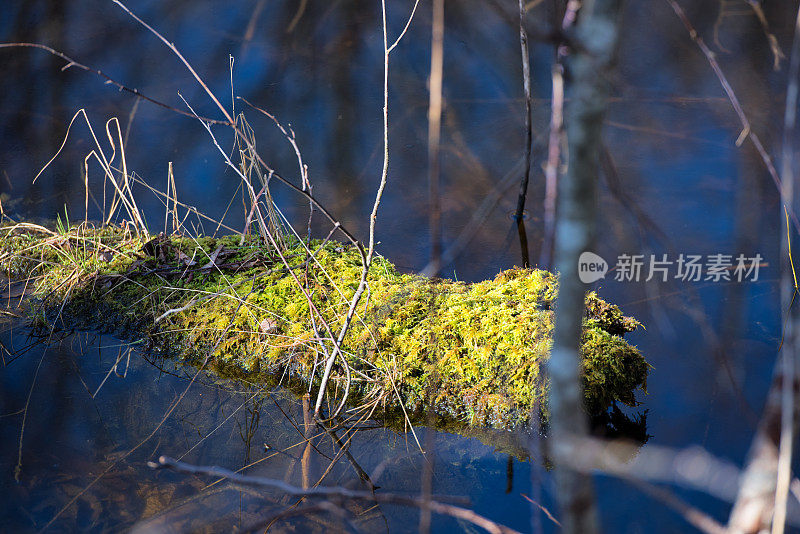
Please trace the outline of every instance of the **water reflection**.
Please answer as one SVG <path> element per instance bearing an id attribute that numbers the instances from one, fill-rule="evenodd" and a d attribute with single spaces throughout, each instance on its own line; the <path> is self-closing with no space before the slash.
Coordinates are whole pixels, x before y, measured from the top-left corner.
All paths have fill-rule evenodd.
<path id="1" fill-rule="evenodd" d="M 249 475 L 273 478 L 304 489 L 319 485 L 364 490 L 380 487 L 378 493 L 417 494 L 425 461 L 412 436 L 365 422 L 332 432 L 319 431 L 304 418 L 303 401 L 283 390 L 217 378 L 167 361 L 149 358 L 109 337 L 83 333 L 64 335 L 46 345 L 41 339 L 31 339 L 25 329 L 16 325 L 1 338 L 8 351 L 0 379 L 0 407 L 5 437 L 0 444 L 3 529 L 22 532 L 43 529 L 103 532 L 133 527 L 136 532 L 177 531 L 190 532 L 265 528 L 274 518 L 273 530 L 298 529 L 311 532 L 342 531 L 350 525 L 359 531 L 415 532 L 417 511 L 397 504 L 377 504 L 349 499 L 341 502 L 345 516 L 318 506 L 318 500 L 292 497 L 281 491 L 235 485 L 212 477 L 151 470 L 146 464 L 165 454 L 196 465 L 219 465 Z M 478 441 L 445 433 L 433 434 L 434 493 L 470 498 L 480 513 L 505 524 L 525 530 L 528 505 L 520 493 L 527 493 L 527 467 Z M 511 492 L 506 494 L 508 461 L 517 464 Z M 455 520 L 439 516 L 434 523 L 440 529 L 456 528 Z M 425 440 L 425 428 L 416 428 L 419 438 Z"/>
<path id="2" fill-rule="evenodd" d="M 765 394 L 780 334 L 778 286 L 779 197 L 753 148 L 734 146 L 741 128 L 712 71 L 664 1 L 628 2 L 619 65 L 605 131 L 611 163 L 602 172 L 600 239 L 596 252 L 608 260 L 623 253 L 762 254 L 769 265 L 758 282 L 749 284 L 601 282 L 600 293 L 648 326 L 631 337 L 654 366 L 646 400 L 653 443 L 680 447 L 695 444 L 742 465 Z M 298 2 L 142 1 L 130 6 L 175 42 L 219 96 L 230 93 L 229 53 L 235 55 L 235 91 L 293 125 L 319 198 L 361 238 L 380 166 L 381 59 L 377 1 L 331 2 L 298 9 Z M 97 123 L 115 115 L 123 121 L 131 166 L 153 185 L 166 184 L 167 163 L 173 161 L 179 199 L 219 217 L 238 186 L 197 122 L 141 103 L 87 75 L 35 50 L 1 50 L 0 55 L 0 190 L 5 208 L 23 219 L 51 218 L 68 204 L 71 213 L 83 212 L 82 166 L 91 138 L 85 130 L 75 132 L 60 159 L 32 186 L 31 180 L 60 145 L 69 116 L 84 106 Z M 164 374 L 135 358 L 124 381 L 112 373 L 95 402 L 87 400 L 117 358 L 118 348 L 83 354 L 78 336 L 47 350 L 16 357 L 2 372 L 3 483 L 13 498 L 1 500 L 12 527 L 41 526 L 98 473 L 95 463 L 126 452 L 153 429 L 140 421 L 159 419 L 184 388 L 187 379 Z M 485 217 L 475 238 L 442 273 L 463 280 L 485 279 L 520 262 L 505 213 L 514 208 L 514 181 L 500 182 L 522 153 L 523 105 L 514 2 L 447 2 L 445 42 L 445 102 L 442 157 L 444 248 L 488 198 L 500 189 L 497 207 Z M 165 48 L 108 2 L 41 0 L 10 0 L 0 11 L 0 40 L 45 42 L 175 107 L 181 107 L 178 90 L 203 114 L 214 113 L 195 83 Z M 430 28 L 429 12 L 423 8 L 393 58 L 390 92 L 391 178 L 378 223 L 379 251 L 411 272 L 428 262 L 425 138 Z M 746 6 L 731 16 L 730 3 L 685 2 L 688 16 L 716 53 L 754 127 L 770 151 L 780 132 L 786 70 L 775 71 L 764 28 Z M 99 513 L 111 493 L 94 492 L 64 513 L 88 526 L 113 514 L 124 526 L 164 508 L 172 494 L 154 488 L 137 498 L 138 484 L 174 488 L 176 499 L 192 496 L 207 482 L 141 467 L 159 451 L 178 457 L 214 427 L 179 422 L 172 416 L 165 425 L 177 430 L 169 437 L 160 433 L 110 472 L 96 486 L 113 479 L 145 513 Z M 473 495 L 479 511 L 525 530 L 530 511 L 518 497 L 496 498 L 505 486 L 505 462 L 474 442 L 438 435 L 442 449 L 453 439 L 455 473 L 436 477 L 442 491 Z M 534 168 L 528 206 L 532 255 L 536 257 L 544 183 L 539 168 L 546 150 L 552 45 L 544 38 L 558 2 L 539 2 L 531 18 L 534 113 Z M 685 531 L 685 523 L 662 506 L 614 479 L 600 479 L 598 496 L 605 526 L 615 532 Z M 276 393 L 270 392 L 257 421 L 243 419 L 246 409 L 189 454 L 191 460 L 240 467 L 265 455 L 255 437 L 286 418 L 271 412 Z M 415 492 L 420 468 L 403 452 L 415 447 L 391 431 L 369 430 L 354 437 L 368 455 L 381 444 L 395 463 L 376 484 L 396 488 L 402 472 L 411 473 L 405 484 Z M 208 408 L 229 416 L 246 398 L 212 383 L 193 386 L 184 401 L 202 416 Z M 292 177 L 295 155 L 269 123 L 250 116 L 269 161 L 282 173 Z M 770 31 L 787 51 L 795 15 L 789 2 L 751 2 L 762 6 Z M 21 483 L 12 483 L 22 410 L 30 390 L 32 411 L 23 437 Z M 277 187 L 274 195 L 285 212 L 303 225 L 306 205 Z M 686 500 L 721 520 L 729 510 L 728 504 L 693 494 Z M 410 2 L 390 2 L 389 23 L 393 35 L 401 29 Z M 141 200 L 151 226 L 161 227 L 164 207 L 144 193 Z M 288 411 L 301 429 L 300 409 L 284 398 Z M 95 191 L 103 185 L 95 168 L 88 178 Z M 237 444 L 231 457 L 222 456 L 222 442 Z M 66 494 L 55 500 L 45 488 L 49 485 Z M 285 448 L 296 441 L 275 439 L 271 446 Z M 232 209 L 229 222 L 237 227 L 242 214 Z M 66 457 L 81 469 L 58 468 Z M 271 474 L 283 477 L 290 459 L 286 463 Z M 406 517 L 392 525 L 412 529 Z M 249 449 L 239 433 L 253 436 Z"/>

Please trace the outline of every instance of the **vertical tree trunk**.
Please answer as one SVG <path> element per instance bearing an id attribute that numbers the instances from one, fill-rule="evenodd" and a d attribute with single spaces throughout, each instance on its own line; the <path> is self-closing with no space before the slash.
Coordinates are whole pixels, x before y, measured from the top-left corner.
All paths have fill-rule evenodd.
<path id="1" fill-rule="evenodd" d="M 785 202 L 781 216 L 786 218 L 781 238 L 781 308 L 783 312 L 783 338 L 766 404 L 749 452 L 736 501 L 729 517 L 728 530 L 734 534 L 753 534 L 770 531 L 774 534 L 783 534 L 793 451 L 799 408 L 796 398 L 798 375 L 798 355 L 800 351 L 800 314 L 798 310 L 795 266 L 791 262 L 791 258 L 789 212 L 796 213 L 800 202 L 795 184 L 794 167 L 796 119 L 800 77 L 800 8 L 797 15 L 789 68 L 782 149 L 781 195 Z"/>
<path id="2" fill-rule="evenodd" d="M 564 533 L 591 534 L 599 530 L 591 478 L 569 468 L 569 459 L 564 457 L 564 451 L 569 450 L 569 439 L 587 434 L 588 424 L 582 406 L 582 391 L 579 352 L 586 286 L 578 279 L 578 260 L 581 253 L 593 249 L 596 203 L 596 185 L 599 163 L 600 139 L 609 86 L 609 72 L 613 65 L 621 10 L 621 0 L 586 0 L 580 10 L 578 23 L 570 40 L 571 52 L 565 64 L 565 81 L 568 101 L 565 110 L 565 123 L 569 149 L 568 170 L 559 185 L 555 246 L 555 266 L 560 278 L 553 347 L 548 366 L 550 380 L 551 448 L 557 467 L 555 474 Z"/>

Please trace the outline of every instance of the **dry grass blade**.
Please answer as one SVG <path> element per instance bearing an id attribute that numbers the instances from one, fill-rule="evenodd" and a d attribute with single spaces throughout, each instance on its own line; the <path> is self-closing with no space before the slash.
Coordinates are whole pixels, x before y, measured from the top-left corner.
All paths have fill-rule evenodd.
<path id="1" fill-rule="evenodd" d="M 107 225 L 115 214 L 120 203 L 125 206 L 127 212 L 137 231 L 146 237 L 148 235 L 145 223 L 135 201 L 130 185 L 130 176 L 128 172 L 119 122 L 116 118 L 109 119 L 105 125 L 105 132 L 112 151 L 111 156 L 107 157 L 95 133 L 85 109 L 80 109 L 72 117 L 61 145 L 54 156 L 47 162 L 34 179 L 35 182 L 59 155 L 67 142 L 72 126 L 79 115 L 82 115 L 93 140 L 95 144 L 95 148 L 89 152 L 84 161 L 85 193 L 85 218 L 88 219 L 88 206 L 89 190 L 88 185 L 89 161 L 94 160 L 99 164 L 104 174 L 104 178 L 111 182 L 115 193 L 105 221 Z M 113 166 L 117 151 L 117 147 L 110 129 L 111 124 L 116 125 L 116 131 L 119 142 L 120 160 L 122 164 L 122 170 L 118 173 Z"/>

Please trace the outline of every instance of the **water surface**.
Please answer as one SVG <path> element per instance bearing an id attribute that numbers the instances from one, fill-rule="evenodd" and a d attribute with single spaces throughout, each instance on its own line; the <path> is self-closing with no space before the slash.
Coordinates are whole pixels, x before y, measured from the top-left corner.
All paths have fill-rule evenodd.
<path id="1" fill-rule="evenodd" d="M 665 1 L 629 2 L 603 140 L 613 161 L 601 174 L 598 254 L 613 265 L 621 254 L 667 255 L 761 254 L 765 265 L 756 281 L 615 281 L 612 274 L 595 285 L 599 293 L 647 326 L 630 337 L 654 365 L 642 409 L 648 410 L 649 446 L 700 447 L 742 466 L 766 395 L 780 337 L 779 274 L 780 202 L 774 185 L 751 144 L 734 145 L 742 127 L 707 62 Z M 144 518 L 176 517 L 190 525 L 251 525 L 264 509 L 292 503 L 277 493 L 266 497 L 217 485 L 204 491 L 208 478 L 148 470 L 145 463 L 161 454 L 236 469 L 259 460 L 248 472 L 299 482 L 298 458 L 266 451 L 299 443 L 300 406 L 289 394 L 200 377 L 154 436 L 126 457 L 154 428 L 185 389 L 190 371 L 180 368 L 170 375 L 133 352 L 124 379 L 113 372 L 95 397 L 91 397 L 118 358 L 120 341 L 81 334 L 6 359 L 1 376 L 2 470 L 4 526 L 12 530 L 39 530 L 102 472 L 109 471 L 62 512 L 51 526 L 64 530 L 114 531 Z M 336 2 L 299 9 L 296 2 L 174 2 L 132 1 L 130 7 L 176 44 L 227 106 L 230 99 L 229 55 L 234 55 L 234 91 L 292 125 L 317 196 L 362 240 L 381 166 L 382 59 L 379 2 Z M 30 181 L 59 148 L 72 114 L 84 107 L 97 132 L 110 117 L 118 117 L 126 137 L 127 166 L 156 187 L 165 188 L 168 164 L 172 161 L 179 199 L 221 218 L 239 186 L 199 122 L 142 102 L 73 67 L 62 72 L 63 61 L 34 50 L 4 49 L 0 51 L 0 190 L 5 211 L 24 219 L 52 218 L 66 208 L 73 219 L 84 217 L 83 162 L 93 143 L 85 125 L 77 121 L 63 152 L 34 185 Z M 514 4 L 448 1 L 446 14 L 442 172 L 443 238 L 447 247 L 523 155 L 523 106 Z M 175 108 L 185 109 L 178 92 L 201 114 L 219 116 L 197 84 L 163 45 L 111 3 L 11 0 L 0 13 L 0 40 L 44 42 Z M 427 87 L 431 7 L 424 3 L 390 62 L 390 180 L 377 222 L 378 251 L 409 272 L 423 268 L 429 260 L 427 177 Z M 747 6 L 734 13 L 718 2 L 695 2 L 686 13 L 715 52 L 754 128 L 774 158 L 778 155 L 786 66 L 775 72 L 765 30 Z M 508 457 L 474 440 L 436 433 L 434 491 L 470 497 L 477 512 L 522 531 L 531 531 L 529 464 L 513 461 L 513 485 L 506 494 Z M 514 175 L 470 245 L 441 275 L 469 281 L 484 279 L 521 262 L 508 214 L 517 202 Z M 411 435 L 377 428 L 356 433 L 349 450 L 368 474 L 384 466 L 376 483 L 387 491 L 420 491 L 421 458 Z M 616 478 L 595 477 L 602 522 L 607 532 L 686 532 L 692 529 L 666 506 Z M 532 258 L 541 251 L 544 180 L 541 170 L 547 146 L 552 45 L 533 38 L 534 160 L 527 219 Z M 294 151 L 268 119 L 247 111 L 264 155 L 281 174 L 298 183 Z M 414 531 L 419 514 L 406 508 L 382 506 L 356 525 L 364 530 Z M 763 5 L 769 29 L 787 52 L 795 16 L 788 2 Z M 693 490 L 676 489 L 681 497 L 724 523 L 731 505 Z M 305 228 L 307 204 L 277 184 L 272 194 L 298 229 Z M 150 228 L 164 228 L 164 207 L 141 186 L 136 189 Z M 90 166 L 89 218 L 98 218 L 103 205 L 101 172 Z M 350 462 L 340 459 L 325 481 L 332 485 L 359 484 Z M 399 34 L 412 2 L 390 2 L 390 35 Z M 531 13 L 531 31 L 548 26 L 551 2 L 542 2 Z M 29 397 L 19 482 L 14 481 L 24 409 Z M 543 504 L 552 508 L 553 485 L 545 473 L 539 488 Z M 244 219 L 235 199 L 225 221 L 237 229 Z M 298 527 L 325 530 L 329 514 Z M 323 237 L 330 229 L 317 213 L 312 230 Z M 190 216 L 186 225 L 210 233 L 215 228 Z M 465 526 L 437 516 L 437 531 Z M 230 135 L 216 127 L 221 146 L 230 146 Z M 17 328 L 13 346 L 27 343 Z M 327 455 L 336 454 L 330 442 L 322 447 Z"/>

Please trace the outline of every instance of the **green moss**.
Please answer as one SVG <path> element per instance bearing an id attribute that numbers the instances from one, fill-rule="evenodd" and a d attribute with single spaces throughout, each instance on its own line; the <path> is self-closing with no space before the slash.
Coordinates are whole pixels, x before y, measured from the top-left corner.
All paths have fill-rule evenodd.
<path id="1" fill-rule="evenodd" d="M 314 258 L 309 258 L 301 243 L 288 239 L 287 250 L 280 251 L 295 276 L 291 276 L 277 252 L 249 237 L 241 247 L 239 237 L 208 238 L 161 237 L 147 243 L 116 228 L 95 229 L 86 226 L 58 235 L 31 228 L 0 229 L 0 265 L 14 278 L 31 275 L 43 307 L 69 321 L 146 339 L 153 348 L 210 361 L 218 366 L 309 379 L 319 355 L 318 336 L 337 335 L 361 274 L 361 258 L 356 248 L 335 242 L 311 242 Z M 353 371 L 354 398 L 394 405 L 398 391 L 407 409 L 423 411 L 432 406 L 438 415 L 474 426 L 512 427 L 526 421 L 534 404 L 545 405 L 547 384 L 539 378 L 550 349 L 557 278 L 542 270 L 514 269 L 500 273 L 492 280 L 470 284 L 399 273 L 391 263 L 378 256 L 368 276 L 369 289 L 343 342 L 343 351 Z M 641 325 L 592 293 L 588 295 L 583 347 L 586 406 L 591 413 L 603 411 L 616 401 L 635 406 L 635 390 L 645 387 L 649 366 L 640 353 L 620 336 Z M 333 382 L 342 384 L 344 372 L 337 366 Z M 309 300 L 320 314 L 312 324 Z M 203 268 L 217 254 L 211 268 Z M 108 247 L 114 254 L 100 254 Z"/>

